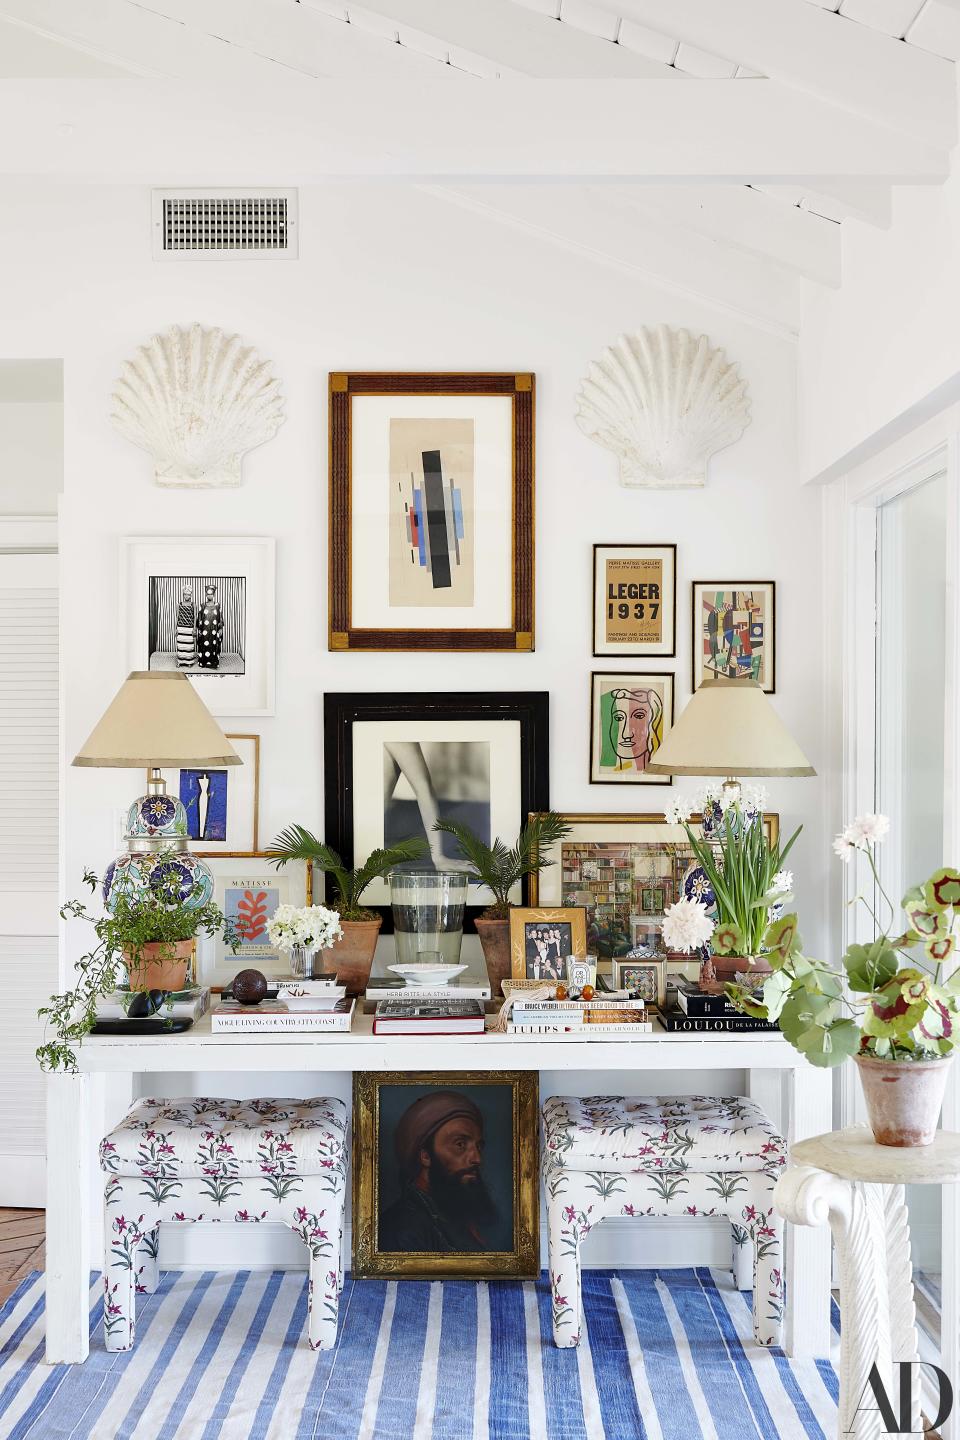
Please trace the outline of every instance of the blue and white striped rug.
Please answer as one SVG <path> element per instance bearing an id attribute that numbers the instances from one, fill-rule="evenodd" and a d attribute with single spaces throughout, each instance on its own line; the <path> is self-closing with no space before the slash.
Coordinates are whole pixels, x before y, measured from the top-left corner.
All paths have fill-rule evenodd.
<path id="1" fill-rule="evenodd" d="M 567 1440 L 795 1440 L 835 1435 L 838 1380 L 829 1361 L 790 1362 L 778 1350 L 764 1351 L 752 1344 L 749 1295 L 735 1291 L 728 1271 L 687 1270 L 584 1272 L 586 1335 L 578 1351 L 557 1351 L 550 1338 L 550 1291 L 545 1279 L 537 1282 L 345 1282 L 337 1349 L 312 1354 L 303 1341 L 307 1277 L 292 1272 L 166 1272 L 155 1295 L 139 1297 L 137 1346 L 130 1353 L 110 1354 L 103 1348 L 99 1276 L 92 1277 L 90 1294 L 91 1353 L 84 1366 L 46 1366 L 43 1360 L 43 1278 L 29 1276 L 0 1311 L 0 1436 L 5 1440 L 302 1440 Z"/>

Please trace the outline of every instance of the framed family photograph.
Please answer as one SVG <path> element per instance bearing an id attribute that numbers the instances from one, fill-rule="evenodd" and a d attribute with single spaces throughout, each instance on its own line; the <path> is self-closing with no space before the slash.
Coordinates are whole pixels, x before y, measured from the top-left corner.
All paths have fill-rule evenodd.
<path id="1" fill-rule="evenodd" d="M 666 1004 L 666 955 L 661 959 L 636 959 L 616 960 L 612 961 L 612 980 L 614 989 L 625 990 L 633 997 L 642 999 L 649 1005 L 661 1008 Z"/>
<path id="2" fill-rule="evenodd" d="M 534 376 L 528 373 L 336 373 L 330 375 L 330 477 L 329 646 L 331 650 L 532 650 L 534 646 Z"/>
<path id="3" fill-rule="evenodd" d="M 565 814 L 571 832 L 545 850 L 550 864 L 531 880 L 529 904 L 543 906 L 580 906 L 586 908 L 587 952 L 603 961 L 674 958 L 662 948 L 661 926 L 666 908 L 683 897 L 696 897 L 711 907 L 715 900 L 682 826 L 667 823 L 661 814 Z M 763 824 L 771 843 L 779 835 L 779 816 L 766 813 Z M 676 956 L 675 964 L 690 964 L 690 956 Z M 696 830 L 702 817 L 692 816 L 690 825 Z"/>
<path id="4" fill-rule="evenodd" d="M 353 1092 L 353 1274 L 358 1277 L 382 1276 L 416 1278 L 535 1277 L 539 1271 L 538 1080 L 536 1072 L 449 1072 L 445 1073 L 355 1073 Z"/>
<path id="5" fill-rule="evenodd" d="M 701 685 L 715 679 L 753 679 L 767 693 L 775 693 L 775 582 L 692 582 L 693 647 L 692 687 L 695 692 Z"/>
<path id="6" fill-rule="evenodd" d="M 373 850 L 413 836 L 425 842 L 425 858 L 414 867 L 468 869 L 454 837 L 433 829 L 439 818 L 467 824 L 487 845 L 497 836 L 512 846 L 530 808 L 548 809 L 548 696 L 546 692 L 389 693 L 373 691 L 356 694 L 327 693 L 324 698 L 325 839 L 348 865 L 360 865 Z M 389 885 L 385 879 L 372 882 L 363 902 L 383 914 L 385 934 L 393 930 Z M 470 884 L 467 914 L 474 917 L 494 899 L 488 890 Z M 525 894 L 518 884 L 512 899 L 520 904 Z M 541 802 L 530 807 L 527 796 L 543 796 Z"/>
<path id="7" fill-rule="evenodd" d="M 647 769 L 674 723 L 674 680 L 672 675 L 659 673 L 593 672 L 591 676 L 590 784 L 671 785 L 672 775 L 650 775 Z"/>
<path id="8" fill-rule="evenodd" d="M 593 549 L 593 656 L 674 657 L 676 652 L 676 544 L 594 544 Z"/>
<path id="9" fill-rule="evenodd" d="M 571 956 L 582 959 L 586 958 L 586 911 L 581 907 L 554 907 L 548 908 L 514 907 L 510 912 L 511 973 L 513 978 L 537 981 L 564 981 L 567 977 L 567 958 Z"/>
<path id="10" fill-rule="evenodd" d="M 313 902 L 313 866 L 309 863 L 291 862 L 278 870 L 267 851 L 252 855 L 220 854 L 206 858 L 214 877 L 214 900 L 239 933 L 240 943 L 235 954 L 222 935 L 201 938 L 198 942 L 198 983 L 220 988 L 229 986 L 238 972 L 252 966 L 270 977 L 290 975 L 290 959 L 270 944 L 267 929 L 279 904 L 307 905 Z"/>
<path id="11" fill-rule="evenodd" d="M 193 852 L 203 857 L 220 854 L 256 854 L 259 848 L 259 814 L 260 736 L 255 734 L 227 734 L 226 738 L 243 761 L 243 765 L 218 768 L 209 766 L 162 770 L 169 794 L 179 798 L 186 812 L 187 834 Z"/>
<path id="12" fill-rule="evenodd" d="M 274 706 L 275 647 L 275 541 L 271 538 L 227 537 L 154 536 L 122 538 L 120 614 L 129 669 L 179 671 L 188 675 L 211 712 L 217 715 L 272 714 Z"/>

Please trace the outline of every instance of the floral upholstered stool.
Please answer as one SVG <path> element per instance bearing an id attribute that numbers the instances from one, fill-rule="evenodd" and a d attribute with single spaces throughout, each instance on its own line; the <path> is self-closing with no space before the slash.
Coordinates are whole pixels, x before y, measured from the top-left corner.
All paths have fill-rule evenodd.
<path id="1" fill-rule="evenodd" d="M 554 1341 L 561 1348 L 579 1344 L 582 1322 L 580 1260 L 580 1242 L 599 1221 L 612 1217 L 722 1216 L 732 1223 L 735 1273 L 742 1284 L 746 1245 L 753 1243 L 753 1327 L 759 1345 L 779 1344 L 782 1313 L 781 1228 L 773 1209 L 773 1191 L 785 1160 L 785 1143 L 758 1104 L 745 1097 L 556 1097 L 546 1100 L 542 1113 L 544 1133 L 542 1171 L 547 1207 Z"/>
<path id="2" fill-rule="evenodd" d="M 341 1249 L 345 1193 L 347 1109 L 339 1098 L 235 1100 L 203 1098 L 163 1100 L 140 1099 L 100 1145 L 100 1161 L 105 1177 L 104 1314 L 106 1350 L 129 1350 L 134 1343 L 136 1291 L 153 1292 L 157 1283 L 158 1226 L 168 1222 L 283 1222 L 301 1236 L 309 1250 L 308 1337 L 312 1349 L 331 1349 L 336 1341 L 339 1292 L 342 1286 Z"/>

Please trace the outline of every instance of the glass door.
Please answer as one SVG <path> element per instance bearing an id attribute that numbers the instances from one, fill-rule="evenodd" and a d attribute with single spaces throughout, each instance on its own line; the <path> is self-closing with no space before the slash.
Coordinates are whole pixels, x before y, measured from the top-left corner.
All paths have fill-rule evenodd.
<path id="1" fill-rule="evenodd" d="M 907 889 L 956 856 L 945 857 L 946 809 L 945 738 L 948 712 L 947 645 L 949 494 L 947 471 L 943 468 L 906 476 L 904 486 L 876 507 L 876 714 L 875 785 L 876 809 L 890 818 L 890 833 L 880 852 L 883 886 L 895 904 Z M 909 1188 L 908 1193 L 917 1313 L 926 1341 L 924 1358 L 936 1359 L 940 1353 L 943 1261 L 941 1191 L 936 1185 Z"/>

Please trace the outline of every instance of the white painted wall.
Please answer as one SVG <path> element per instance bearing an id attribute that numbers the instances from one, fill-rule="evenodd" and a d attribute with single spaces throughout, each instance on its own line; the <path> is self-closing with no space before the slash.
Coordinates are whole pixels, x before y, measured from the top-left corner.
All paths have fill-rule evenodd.
<path id="1" fill-rule="evenodd" d="M 57 354 L 65 359 L 66 488 L 62 507 L 63 695 L 66 757 L 75 753 L 126 673 L 119 645 L 118 537 L 124 534 L 274 533 L 278 542 L 278 713 L 262 722 L 261 834 L 267 839 L 291 819 L 320 825 L 323 793 L 321 707 L 324 690 L 532 688 L 551 691 L 551 800 L 558 809 L 630 810 L 631 796 L 587 783 L 591 541 L 677 541 L 679 548 L 678 661 L 678 704 L 690 694 L 690 580 L 775 578 L 778 584 L 778 709 L 816 766 L 824 767 L 821 629 L 820 494 L 797 486 L 794 345 L 690 298 L 556 250 L 533 234 L 457 208 L 411 187 L 358 184 L 305 190 L 301 196 L 301 261 L 294 263 L 154 264 L 149 257 L 149 195 L 144 189 L 13 189 L 0 243 L 3 272 L 17 274 L 3 319 L 10 352 Z M 331 655 L 326 649 L 326 376 L 331 369 L 530 369 L 537 374 L 537 650 L 533 655 Z M 107 420 L 111 382 L 133 348 L 168 323 L 196 320 L 237 330 L 274 360 L 287 394 L 288 419 L 275 441 L 246 457 L 244 486 L 237 492 L 165 492 L 152 485 L 150 460 L 114 433 Z M 572 420 L 576 386 L 589 361 L 623 329 L 659 321 L 704 330 L 739 362 L 752 391 L 753 421 L 741 442 L 715 459 L 704 492 L 628 492 L 617 485 L 615 459 L 582 436 Z M 115 848 L 114 814 L 136 790 L 136 774 L 69 769 L 64 776 L 64 893 L 76 894 L 84 865 L 104 866 Z M 808 944 L 818 951 L 824 936 L 823 780 L 771 785 L 771 800 L 789 826 L 804 820 L 807 830 L 794 856 Z M 657 809 L 668 792 L 654 787 L 635 791 L 634 809 Z M 682 1074 L 657 1076 L 659 1089 L 686 1088 Z M 729 1090 L 740 1077 L 716 1076 L 713 1088 Z M 699 1257 L 694 1245 L 679 1251 L 684 1264 Z M 76 957 L 82 937 L 71 934 L 66 949 Z"/>
<path id="2" fill-rule="evenodd" d="M 63 477 L 63 405 L 58 402 L 5 402 L 0 399 L 0 515 L 55 515 Z"/>

